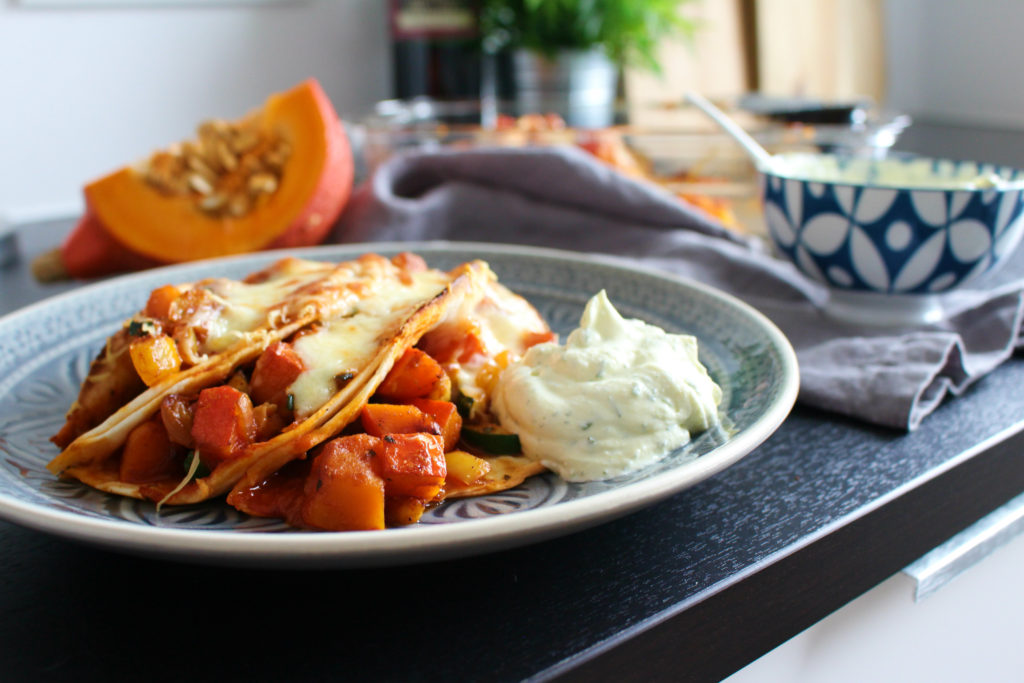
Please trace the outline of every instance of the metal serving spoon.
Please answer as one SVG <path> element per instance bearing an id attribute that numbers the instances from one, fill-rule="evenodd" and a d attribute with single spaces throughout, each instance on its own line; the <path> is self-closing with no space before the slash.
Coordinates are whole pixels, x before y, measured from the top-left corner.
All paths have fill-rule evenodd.
<path id="1" fill-rule="evenodd" d="M 685 98 L 691 103 L 712 119 L 731 137 L 739 144 L 753 161 L 758 171 L 767 172 L 772 170 L 774 163 L 774 159 L 772 155 L 741 127 L 721 110 L 701 95 L 693 92 L 687 92 Z"/>

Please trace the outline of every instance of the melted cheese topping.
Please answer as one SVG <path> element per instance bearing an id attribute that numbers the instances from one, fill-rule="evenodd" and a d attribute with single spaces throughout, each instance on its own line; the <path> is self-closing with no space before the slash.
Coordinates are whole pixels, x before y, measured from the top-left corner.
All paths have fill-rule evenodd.
<path id="1" fill-rule="evenodd" d="M 217 305 L 215 313 L 202 322 L 206 332 L 204 347 L 207 352 L 222 352 L 254 330 L 266 325 L 271 311 L 294 296 L 298 291 L 323 278 L 334 269 L 332 265 L 294 259 L 286 259 L 279 263 L 267 280 L 254 284 L 223 278 L 208 279 L 199 284 Z M 193 320 L 191 324 L 195 327 L 199 321 Z"/>
<path id="2" fill-rule="evenodd" d="M 338 390 L 341 379 L 349 373 L 357 373 L 366 368 L 385 342 L 389 340 L 413 313 L 443 291 L 450 281 L 449 277 L 440 271 L 429 270 L 413 274 L 409 283 L 397 280 L 381 281 L 372 293 L 366 291 L 351 315 L 333 320 L 316 331 L 299 337 L 293 345 L 305 365 L 306 369 L 288 389 L 293 397 L 296 416 L 300 418 L 310 415 L 330 399 Z"/>
<path id="3" fill-rule="evenodd" d="M 510 361 L 518 360 L 527 350 L 528 339 L 536 334 L 549 332 L 549 327 L 530 303 L 501 284 L 491 280 L 482 298 L 466 302 L 462 308 L 454 312 L 456 326 L 470 324 L 482 343 L 485 352 L 458 362 L 447 363 L 445 367 L 462 394 L 473 399 L 472 416 L 486 412 L 489 397 L 487 389 L 481 385 L 481 375 L 492 363 L 492 359 L 507 351 Z M 456 334 L 465 334 L 464 330 L 458 329 Z"/>
<path id="4" fill-rule="evenodd" d="M 275 281 L 251 285 L 231 281 L 230 286 L 220 288 L 221 292 L 213 294 L 214 299 L 222 305 L 219 315 L 210 321 L 204 346 L 210 351 L 217 352 L 223 351 L 252 331 L 266 324 L 269 312 L 281 301 L 287 298 L 292 291 L 312 282 L 315 278 L 289 278 L 280 282 Z"/>
<path id="5" fill-rule="evenodd" d="M 500 351 L 508 350 L 519 357 L 526 349 L 526 338 L 528 334 L 547 331 L 548 327 L 532 305 L 497 282 L 491 282 L 486 294 L 474 311 L 474 316 L 478 322 L 484 343 L 489 355 L 493 356 Z"/>

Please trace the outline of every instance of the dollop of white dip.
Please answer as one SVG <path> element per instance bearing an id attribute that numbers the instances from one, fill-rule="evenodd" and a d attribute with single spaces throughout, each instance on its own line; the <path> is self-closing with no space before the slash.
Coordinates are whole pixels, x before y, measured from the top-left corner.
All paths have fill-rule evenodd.
<path id="1" fill-rule="evenodd" d="M 624 474 L 653 463 L 689 441 L 692 435 L 717 424 L 721 392 L 698 359 L 697 341 L 693 336 L 672 334 L 642 321 L 621 317 L 603 290 L 588 302 L 578 328 L 569 335 L 564 346 L 548 342 L 530 348 L 521 360 L 504 369 L 498 380 L 490 405 L 503 428 L 519 435 L 524 454 L 572 482 L 600 480 Z"/>

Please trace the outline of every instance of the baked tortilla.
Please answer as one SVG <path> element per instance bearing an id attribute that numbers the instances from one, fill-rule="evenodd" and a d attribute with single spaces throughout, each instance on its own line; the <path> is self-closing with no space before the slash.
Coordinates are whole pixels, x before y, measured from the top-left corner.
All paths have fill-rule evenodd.
<path id="1" fill-rule="evenodd" d="M 355 261 L 335 265 L 286 258 L 240 282 L 217 277 L 181 286 L 183 304 L 173 315 L 171 331 L 187 367 L 146 389 L 127 355 L 128 330 L 134 325 L 145 326 L 150 320 L 143 312 L 132 318 L 108 342 L 90 370 L 62 428 L 51 440 L 64 449 L 47 467 L 54 473 L 75 476 L 69 469 L 98 464 L 123 445 L 130 431 L 154 415 L 163 399 L 170 394 L 194 392 L 224 382 L 238 366 L 255 359 L 268 345 L 318 321 L 348 314 L 359 302 L 355 289 L 379 289 L 398 277 L 398 270 L 382 257 L 369 255 Z M 199 342 L 196 330 L 218 330 Z M 143 389 L 126 403 L 118 402 L 134 389 Z"/>
<path id="2" fill-rule="evenodd" d="M 144 387 L 127 354 L 132 324 L 147 323 L 146 315 L 140 313 L 112 336 L 94 362 L 65 424 L 52 440 L 64 449 L 48 466 L 53 472 L 110 493 L 168 504 L 196 503 L 228 493 L 228 502 L 244 510 L 245 491 L 256 487 L 280 469 L 341 432 L 355 420 L 400 357 L 418 342 L 433 348 L 449 375 L 461 382 L 460 389 L 474 398 L 475 411 L 486 408 L 486 392 L 477 385 L 482 368 L 501 351 L 519 354 L 540 335 L 550 335 L 547 326 L 530 305 L 501 286 L 485 262 L 469 262 L 447 273 L 426 268 L 421 260 L 404 255 L 391 260 L 372 254 L 336 266 L 288 258 L 239 282 L 217 278 L 178 286 L 189 297 L 188 304 L 160 324 L 185 351 L 183 369 L 149 387 Z M 211 472 L 188 481 L 128 482 L 120 478 L 118 454 L 133 429 L 154 417 L 166 396 L 191 395 L 225 382 L 241 368 L 249 367 L 271 344 L 288 339 L 310 350 L 310 366 L 294 386 L 311 386 L 312 392 L 296 391 L 295 420 L 269 439 L 249 444 L 238 456 L 217 464 Z M 488 494 L 513 487 L 544 468 L 520 456 L 488 457 L 492 470 L 472 486 L 449 485 L 449 497 Z M 450 343 L 471 330 L 481 351 L 469 357 Z M 516 318 L 522 334 L 509 336 L 510 316 Z M 330 384 L 342 374 L 347 380 L 341 387 Z"/>
<path id="3" fill-rule="evenodd" d="M 546 471 L 545 467 L 538 462 L 529 459 L 521 455 L 506 455 L 492 456 L 476 453 L 488 462 L 490 470 L 476 482 L 467 485 L 452 481 L 446 485 L 446 499 L 456 499 L 493 494 L 513 488 L 523 483 L 528 478 Z"/>

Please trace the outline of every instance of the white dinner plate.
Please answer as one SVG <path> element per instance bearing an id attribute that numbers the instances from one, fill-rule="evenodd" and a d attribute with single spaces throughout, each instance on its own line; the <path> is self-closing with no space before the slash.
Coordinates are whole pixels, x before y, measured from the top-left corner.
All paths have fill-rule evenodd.
<path id="1" fill-rule="evenodd" d="M 724 425 L 696 437 L 691 443 L 639 472 L 602 482 L 568 483 L 551 473 L 534 477 L 519 488 L 493 495 L 449 502 L 427 513 L 418 525 L 379 531 L 333 533 L 297 531 L 276 520 L 246 517 L 220 501 L 156 511 L 153 503 L 104 494 L 76 482 L 58 480 L 44 468 L 58 451 L 47 439 L 59 429 L 94 356 L 121 322 L 143 306 L 151 288 L 211 276 L 240 277 L 282 256 L 272 252 L 176 266 L 116 278 L 49 299 L 0 319 L 0 517 L 38 530 L 126 552 L 218 564 L 304 567 L 389 565 L 463 556 L 539 541 L 604 522 L 649 505 L 717 473 L 745 456 L 776 430 L 792 408 L 799 387 L 796 357 L 788 341 L 772 323 L 744 303 L 702 284 L 628 266 L 617 260 L 552 250 L 495 245 L 437 242 L 335 246 L 289 252 L 300 257 L 329 261 L 346 260 L 368 251 L 390 254 L 404 249 L 421 253 L 430 265 L 446 269 L 475 257 L 487 260 L 502 282 L 531 301 L 562 337 L 576 326 L 586 300 L 602 288 L 625 316 L 639 318 L 674 332 L 696 335 L 702 360 L 723 390 Z"/>

